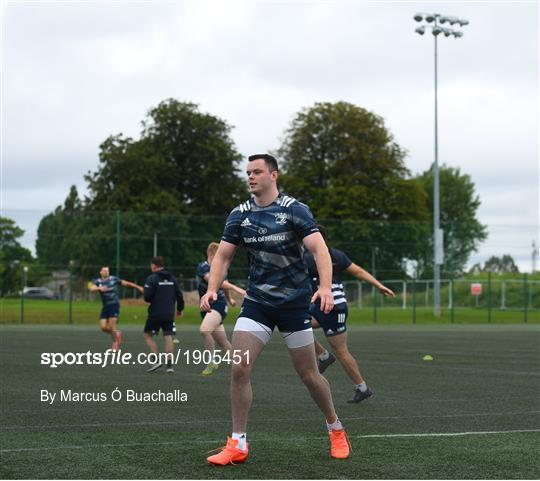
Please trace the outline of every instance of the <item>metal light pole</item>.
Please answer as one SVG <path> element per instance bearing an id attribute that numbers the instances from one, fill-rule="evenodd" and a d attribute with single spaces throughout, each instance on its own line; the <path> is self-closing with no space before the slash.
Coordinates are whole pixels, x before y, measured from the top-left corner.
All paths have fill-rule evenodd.
<path id="1" fill-rule="evenodd" d="M 422 36 L 430 28 L 434 38 L 434 117 L 434 154 L 433 175 L 434 179 L 433 198 L 433 224 L 434 262 L 433 266 L 434 270 L 434 313 L 435 317 L 439 318 L 441 313 L 440 292 L 440 267 L 443 263 L 443 232 L 440 226 L 440 203 L 439 180 L 438 145 L 438 73 L 437 38 L 441 33 L 448 37 L 452 35 L 455 38 L 463 37 L 463 33 L 453 28 L 440 27 L 448 22 L 452 27 L 457 24 L 461 27 L 469 24 L 468 20 L 460 19 L 456 17 L 446 16 L 436 13 L 425 14 L 423 13 L 418 13 L 413 17 L 416 22 L 426 21 L 427 23 L 416 28 L 415 32 Z"/>

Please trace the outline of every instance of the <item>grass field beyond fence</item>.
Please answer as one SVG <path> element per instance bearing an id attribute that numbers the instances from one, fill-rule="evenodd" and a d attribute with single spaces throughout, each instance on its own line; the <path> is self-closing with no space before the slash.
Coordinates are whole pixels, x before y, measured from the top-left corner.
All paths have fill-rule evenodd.
<path id="1" fill-rule="evenodd" d="M 403 309 L 398 307 L 379 307 L 375 309 L 370 306 L 362 308 L 350 307 L 348 323 L 374 323 L 389 324 L 416 323 L 420 324 L 431 323 L 452 323 L 452 310 L 443 308 L 440 319 L 434 317 L 432 307 L 418 307 L 414 312 L 412 308 Z M 526 311 L 515 309 L 491 309 L 491 318 L 487 308 L 474 308 L 465 307 L 454 309 L 454 323 L 540 323 L 540 309 Z M 65 301 L 24 300 L 24 323 L 31 324 L 69 324 L 69 303 Z M 78 301 L 72 303 L 72 324 L 89 324 L 96 323 L 100 314 L 102 304 L 98 301 Z M 146 306 L 142 304 L 135 304 L 130 301 L 122 302 L 120 319 L 122 324 L 139 324 L 143 326 L 146 319 Z M 0 323 L 5 324 L 21 323 L 21 303 L 19 299 L 0 299 Z M 177 319 L 177 324 L 195 324 L 200 322 L 199 309 L 195 306 L 187 306 L 182 318 Z M 240 308 L 230 308 L 225 322 L 229 324 L 235 322 Z"/>

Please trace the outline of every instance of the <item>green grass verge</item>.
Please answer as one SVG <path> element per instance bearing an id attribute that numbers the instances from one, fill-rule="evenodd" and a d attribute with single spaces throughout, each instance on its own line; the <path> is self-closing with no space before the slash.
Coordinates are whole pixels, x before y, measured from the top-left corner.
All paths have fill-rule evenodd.
<path id="1" fill-rule="evenodd" d="M 449 323 L 453 321 L 450 309 L 443 309 L 440 319 L 435 318 L 431 308 L 417 308 L 415 317 L 412 309 L 388 308 L 380 308 L 375 311 L 372 307 L 360 309 L 351 306 L 348 323 L 352 324 L 359 323 L 406 324 L 415 322 L 419 324 L 432 323 Z M 69 324 L 69 304 L 65 301 L 25 300 L 24 305 L 24 322 L 28 324 Z M 101 302 L 78 301 L 72 304 L 72 320 L 74 324 L 92 324 L 97 322 L 101 308 Z M 487 309 L 461 308 L 454 310 L 454 323 L 489 323 L 489 313 Z M 21 314 L 20 299 L 0 299 L 0 323 L 5 324 L 19 323 Z M 146 307 L 142 305 L 126 305 L 121 307 L 121 324 L 138 324 L 143 325 L 146 319 Z M 508 310 L 492 309 L 491 314 L 491 323 L 525 323 L 525 312 L 518 310 Z M 178 324 L 195 324 L 200 322 L 199 308 L 187 305 L 183 317 L 177 320 Z M 527 323 L 540 323 L 540 309 L 527 312 Z M 230 308 L 225 322 L 229 324 L 234 323 L 239 312 L 239 308 Z"/>

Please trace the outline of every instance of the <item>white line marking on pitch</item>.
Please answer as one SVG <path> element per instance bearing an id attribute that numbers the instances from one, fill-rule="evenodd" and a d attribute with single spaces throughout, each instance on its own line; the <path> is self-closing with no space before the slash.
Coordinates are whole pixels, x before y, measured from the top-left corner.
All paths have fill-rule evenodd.
<path id="1" fill-rule="evenodd" d="M 150 421 L 128 422 L 95 423 L 75 424 L 64 424 L 17 426 L 0 426 L 0 430 L 24 430 L 43 429 L 99 427 L 110 426 L 115 426 L 119 427 L 126 426 L 146 426 L 181 425 L 221 423 L 230 423 L 231 419 L 215 419 L 213 420 L 189 420 L 167 421 Z M 346 422 L 350 420 L 362 420 L 366 421 L 388 419 L 447 418 L 472 417 L 503 416 L 519 416 L 531 414 L 539 414 L 540 411 L 526 411 L 524 412 L 505 412 L 483 413 L 463 413 L 447 414 L 425 415 L 399 416 L 353 416 L 341 418 Z M 296 418 L 292 420 L 285 418 L 265 418 L 257 420 L 257 422 L 275 422 L 288 421 L 303 422 L 307 421 L 317 422 L 320 418 Z"/>
<path id="2" fill-rule="evenodd" d="M 489 435 L 523 433 L 540 432 L 540 429 L 527 429 L 525 430 L 487 431 L 444 433 L 413 433 L 391 434 L 355 435 L 349 436 L 354 439 L 367 438 L 395 438 L 418 437 L 451 437 L 456 436 Z M 71 445 L 51 447 L 0 449 L 0 453 L 15 452 L 25 452 L 69 449 L 86 449 L 91 448 L 124 447 L 149 446 L 148 442 L 143 443 L 126 443 L 104 444 L 76 445 Z M 224 440 L 192 440 L 192 442 L 199 444 L 209 444 L 213 443 L 217 444 Z M 152 442 L 151 445 L 173 445 L 182 443 L 180 441 L 158 442 Z M 277 437 L 260 437 L 256 441 L 265 442 L 274 442 Z M 286 441 L 296 442 L 305 440 L 305 437 L 301 438 L 286 438 Z M 320 440 L 325 438 L 318 437 Z"/>

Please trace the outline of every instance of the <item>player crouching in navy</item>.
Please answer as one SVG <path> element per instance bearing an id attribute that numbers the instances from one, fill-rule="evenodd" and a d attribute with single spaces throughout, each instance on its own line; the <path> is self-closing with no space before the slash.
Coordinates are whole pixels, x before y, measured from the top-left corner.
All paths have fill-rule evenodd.
<path id="1" fill-rule="evenodd" d="M 355 385 L 354 394 L 349 403 L 358 403 L 374 394 L 364 380 L 355 359 L 348 350 L 346 321 L 348 316 L 348 309 L 341 277 L 343 271 L 348 272 L 357 278 L 370 283 L 385 296 L 395 297 L 394 292 L 382 284 L 369 273 L 351 261 L 344 252 L 334 248 L 328 247 L 332 261 L 332 293 L 334 300 L 334 308 L 328 313 L 323 312 L 320 307 L 320 302 L 311 303 L 310 312 L 312 319 L 313 328 L 321 327 L 335 355 L 327 351 L 319 342 L 315 340 L 315 347 L 318 358 L 318 367 L 321 374 L 335 361 L 337 357 L 346 373 Z M 310 252 L 306 252 L 304 258 L 312 283 L 312 288 L 315 293 L 319 287 L 319 276 L 315 260 Z M 319 231 L 327 244 L 327 236 L 324 228 L 318 224 Z"/>
<path id="2" fill-rule="evenodd" d="M 150 266 L 153 273 L 145 280 L 144 291 L 144 300 L 150 304 L 148 308 L 148 318 L 145 325 L 144 332 L 145 341 L 152 353 L 156 355 L 156 360 L 146 372 L 152 372 L 164 366 L 158 358 L 158 348 L 153 336 L 158 334 L 160 329 L 163 331 L 165 350 L 167 354 L 166 372 L 170 373 L 174 372 L 172 363 L 173 357 L 173 337 L 176 333 L 175 318 L 175 304 L 178 317 L 181 317 L 184 307 L 184 301 L 182 292 L 175 277 L 164 269 L 164 261 L 162 256 L 152 258 Z"/>

